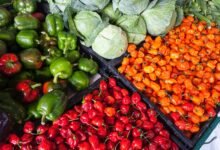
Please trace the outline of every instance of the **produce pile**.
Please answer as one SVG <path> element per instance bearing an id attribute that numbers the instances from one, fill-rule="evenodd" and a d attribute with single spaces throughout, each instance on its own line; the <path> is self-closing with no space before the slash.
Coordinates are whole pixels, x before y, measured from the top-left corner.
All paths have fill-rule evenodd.
<path id="1" fill-rule="evenodd" d="M 0 107 L 1 115 L 5 116 L 7 113 L 8 117 L 6 120 L 21 124 L 25 119 L 36 118 L 42 118 L 42 122 L 43 124 L 46 120 L 53 121 L 59 117 L 65 110 L 68 99 L 68 92 L 67 87 L 71 87 L 71 92 L 77 92 L 86 89 L 90 83 L 90 78 L 98 72 L 98 64 L 92 59 L 80 54 L 76 35 L 65 30 L 63 18 L 57 14 L 49 14 L 45 16 L 42 12 L 36 12 L 37 2 L 29 0 L 25 1 L 21 0 L 13 0 L 13 9 L 7 9 L 0 6 L 0 91 Z M 1 128 L 8 126 L 7 122 L 6 124 L 2 124 Z M 2 135 L 0 139 L 4 136 Z"/>
<path id="2" fill-rule="evenodd" d="M 99 55 L 104 58 L 109 59 L 113 59 L 121 56 L 125 53 L 128 43 L 133 43 L 138 44 L 145 40 L 144 39 L 147 33 L 154 36 L 164 35 L 171 29 L 175 26 L 179 25 L 183 18 L 183 10 L 180 2 L 176 2 L 176 0 L 155 0 L 150 2 L 149 0 L 139 0 L 137 3 L 137 0 L 101 0 L 103 1 L 93 0 L 48 0 L 51 13 L 58 13 L 64 15 L 64 20 L 68 29 L 75 32 L 80 38 L 83 45 L 90 47 Z"/>
<path id="3" fill-rule="evenodd" d="M 10 134 L 7 140 L 7 143 L 1 145 L 3 150 L 23 148 L 24 149 L 55 150 L 55 149 L 64 150 L 70 149 L 89 150 L 93 149 L 104 150 L 110 150 L 115 149 L 126 150 L 130 148 L 138 150 L 159 150 L 157 149 L 165 150 L 169 149 L 173 150 L 177 150 L 179 149 L 175 143 L 171 141 L 169 133 L 157 119 L 157 115 L 155 111 L 146 107 L 140 96 L 137 92 L 133 93 L 129 92 L 128 90 L 117 85 L 115 78 L 109 78 L 108 81 L 101 80 L 99 84 L 99 88 L 88 93 L 83 99 L 83 103 L 75 106 L 60 117 L 50 125 L 41 125 L 37 126 L 33 122 L 29 121 L 24 124 L 22 135 L 13 134 L 15 133 Z"/>
<path id="4" fill-rule="evenodd" d="M 141 47 L 137 47 L 136 45 L 132 44 L 129 45 L 128 50 L 129 56 L 124 58 L 121 66 L 117 69 L 121 73 L 136 86 L 139 90 L 143 92 L 149 97 L 151 101 L 157 104 L 163 112 L 171 117 L 175 124 L 179 129 L 184 131 L 187 136 L 197 132 L 200 130 L 200 124 L 216 116 L 215 108 L 220 103 L 220 81 L 220 31 L 213 23 L 211 28 L 206 28 L 206 22 L 194 20 L 194 17 L 189 16 L 183 20 L 182 24 L 169 32 L 163 39 L 160 36 L 153 39 L 149 36 L 145 37 L 145 41 Z"/>

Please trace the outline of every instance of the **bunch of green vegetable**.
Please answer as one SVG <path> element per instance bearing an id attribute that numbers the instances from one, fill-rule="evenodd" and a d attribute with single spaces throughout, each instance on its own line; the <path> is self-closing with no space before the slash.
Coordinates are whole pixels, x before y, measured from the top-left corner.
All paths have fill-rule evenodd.
<path id="1" fill-rule="evenodd" d="M 119 57 L 124 54 L 127 47 L 128 43 L 133 43 L 137 44 L 141 43 L 144 39 L 147 33 L 154 36 L 164 35 L 171 29 L 176 25 L 180 24 L 183 18 L 183 12 L 182 5 L 180 0 L 155 0 L 151 1 L 147 0 L 111 0 L 113 1 L 105 0 L 102 1 L 98 0 L 94 0 L 90 1 L 84 0 L 68 0 L 64 1 L 56 0 L 48 0 L 50 7 L 50 11 L 53 13 L 58 13 L 62 14 L 68 28 L 75 33 L 79 36 L 83 45 L 88 46 L 92 46 L 93 50 L 98 54 L 103 57 L 107 59 L 113 59 Z"/>
<path id="2" fill-rule="evenodd" d="M 208 23 L 208 25 L 211 25 L 212 22 L 215 22 L 220 28 L 220 0 L 189 0 L 191 1 L 187 1 L 184 7 L 184 11 L 186 15 L 193 15 L 200 20 L 202 20 Z"/>

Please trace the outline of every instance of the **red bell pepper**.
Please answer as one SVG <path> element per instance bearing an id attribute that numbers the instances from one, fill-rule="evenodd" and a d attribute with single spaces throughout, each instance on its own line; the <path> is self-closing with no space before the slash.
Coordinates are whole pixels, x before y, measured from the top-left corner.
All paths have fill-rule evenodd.
<path id="1" fill-rule="evenodd" d="M 40 89 L 41 84 L 40 83 L 36 83 L 30 80 L 23 80 L 19 82 L 16 86 L 16 89 L 19 93 L 20 91 L 23 96 L 23 102 L 28 103 L 30 103 L 38 99 L 40 95 L 41 87 Z"/>
<path id="2" fill-rule="evenodd" d="M 11 53 L 5 53 L 7 54 L 3 54 L 0 58 L 0 70 L 3 74 L 8 75 L 8 76 L 13 75 L 21 71 L 22 66 L 18 58 L 15 54 Z"/>

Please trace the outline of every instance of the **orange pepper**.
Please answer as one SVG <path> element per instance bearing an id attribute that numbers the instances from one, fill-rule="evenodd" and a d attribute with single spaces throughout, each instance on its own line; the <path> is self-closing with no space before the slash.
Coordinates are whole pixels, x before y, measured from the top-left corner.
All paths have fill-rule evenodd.
<path id="1" fill-rule="evenodd" d="M 164 107 L 165 106 L 169 106 L 170 104 L 170 99 L 168 97 L 164 97 L 162 98 L 158 98 L 159 104 Z"/>
<path id="2" fill-rule="evenodd" d="M 195 106 L 193 110 L 193 111 L 196 115 L 201 117 L 202 115 L 203 117 L 204 112 L 205 112 L 203 108 L 199 106 Z"/>

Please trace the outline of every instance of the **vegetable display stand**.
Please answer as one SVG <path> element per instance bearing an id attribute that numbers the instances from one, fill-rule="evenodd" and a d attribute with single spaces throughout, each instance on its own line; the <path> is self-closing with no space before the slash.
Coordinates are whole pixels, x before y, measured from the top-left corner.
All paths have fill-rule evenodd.
<path id="1" fill-rule="evenodd" d="M 150 101 L 146 96 L 141 93 L 145 102 L 151 107 L 154 108 L 161 117 L 161 118 L 172 131 L 182 142 L 183 144 L 184 142 L 185 149 L 193 149 L 193 148 L 202 136 L 203 135 L 204 135 L 206 131 L 215 118 L 213 118 L 206 122 L 202 124 L 200 131 L 194 135 L 193 136 L 191 139 L 185 136 L 182 131 L 180 131 L 177 127 L 171 120 L 171 119 L 164 115 L 155 104 Z M 118 72 L 117 68 L 121 63 L 124 57 L 128 55 L 127 53 L 120 57 L 112 60 L 108 60 L 101 57 L 90 48 L 89 48 L 85 46 L 81 45 L 82 50 L 94 57 L 100 64 L 104 64 L 105 66 L 105 72 L 108 71 L 109 71 L 115 76 L 122 81 L 123 84 L 127 86 L 132 90 L 134 91 L 138 91 L 138 89 L 129 81 L 123 75 Z M 219 112 L 219 107 L 220 109 L 219 105 L 216 111 Z"/>

